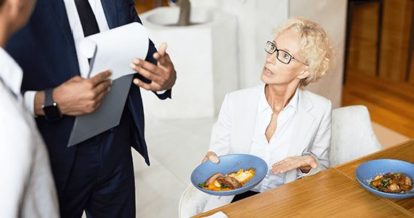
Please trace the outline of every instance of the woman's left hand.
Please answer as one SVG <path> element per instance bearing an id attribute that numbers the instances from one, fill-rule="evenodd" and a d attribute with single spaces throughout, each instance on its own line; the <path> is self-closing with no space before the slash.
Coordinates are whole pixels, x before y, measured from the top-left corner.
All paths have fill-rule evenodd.
<path id="1" fill-rule="evenodd" d="M 317 167 L 317 163 L 315 159 L 311 156 L 307 155 L 303 156 L 298 156 L 288 157 L 280 161 L 273 164 L 272 167 L 271 171 L 275 174 L 282 173 L 284 173 L 288 171 L 300 168 L 301 169 L 311 168 L 315 168 Z"/>

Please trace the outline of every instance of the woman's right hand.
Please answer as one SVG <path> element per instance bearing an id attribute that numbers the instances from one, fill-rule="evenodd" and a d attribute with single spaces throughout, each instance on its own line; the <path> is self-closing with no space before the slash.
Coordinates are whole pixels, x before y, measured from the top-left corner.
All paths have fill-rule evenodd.
<path id="1" fill-rule="evenodd" d="M 208 160 L 212 162 L 217 164 L 218 162 L 219 164 L 219 159 L 216 153 L 212 151 L 208 151 L 202 161 L 203 162 L 207 161 Z"/>

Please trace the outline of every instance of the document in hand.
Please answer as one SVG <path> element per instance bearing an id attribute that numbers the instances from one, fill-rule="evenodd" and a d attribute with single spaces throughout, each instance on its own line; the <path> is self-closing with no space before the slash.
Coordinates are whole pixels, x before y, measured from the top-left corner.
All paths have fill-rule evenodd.
<path id="1" fill-rule="evenodd" d="M 132 81 L 134 72 L 129 66 L 134 58 L 146 59 L 149 43 L 148 33 L 141 24 L 136 22 L 90 36 L 81 41 L 80 46 L 80 50 L 81 54 L 88 58 L 91 58 L 89 72 L 81 77 L 88 78 L 106 70 L 111 70 L 113 83 L 110 91 L 104 99 L 100 107 L 93 113 L 76 117 L 74 125 L 68 143 L 68 147 L 75 145 L 101 133 L 118 125 L 122 114 Z"/>

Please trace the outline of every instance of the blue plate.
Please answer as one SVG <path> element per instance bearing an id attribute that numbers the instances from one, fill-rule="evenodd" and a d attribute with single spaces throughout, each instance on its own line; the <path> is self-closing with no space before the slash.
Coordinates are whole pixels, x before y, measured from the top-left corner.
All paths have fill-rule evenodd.
<path id="1" fill-rule="evenodd" d="M 397 172 L 403 173 L 411 178 L 412 182 L 414 178 L 414 164 L 407 162 L 399 160 L 391 159 L 378 159 L 376 160 L 368 161 L 360 165 L 356 170 L 356 177 L 361 186 L 370 192 L 376 195 L 387 198 L 401 199 L 414 197 L 414 188 L 405 193 L 388 193 L 380 191 L 374 188 L 369 185 L 370 181 L 377 175 L 382 175 L 388 173 L 399 173 Z"/>
<path id="2" fill-rule="evenodd" d="M 219 156 L 220 162 L 217 164 L 210 162 L 212 161 L 207 161 L 201 164 L 195 168 L 191 175 L 191 181 L 194 186 L 198 189 L 208 194 L 222 196 L 239 194 L 245 192 L 249 190 L 255 186 L 266 176 L 268 169 L 266 162 L 262 159 L 256 156 L 247 154 L 231 154 L 227 155 Z M 213 191 L 202 188 L 198 186 L 201 183 L 203 183 L 209 178 L 216 173 L 220 173 L 225 174 L 229 173 L 236 172 L 240 169 L 248 169 L 250 168 L 254 168 L 256 172 L 254 177 L 247 183 L 240 188 L 232 190 L 226 191 Z"/>

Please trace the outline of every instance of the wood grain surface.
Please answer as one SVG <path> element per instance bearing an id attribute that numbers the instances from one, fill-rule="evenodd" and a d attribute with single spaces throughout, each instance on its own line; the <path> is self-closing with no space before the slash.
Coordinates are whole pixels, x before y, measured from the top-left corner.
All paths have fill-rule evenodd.
<path id="1" fill-rule="evenodd" d="M 381 158 L 393 158 L 407 161 L 414 162 L 414 139 L 403 144 L 397 145 L 370 155 L 322 172 L 316 175 L 305 178 L 282 186 L 243 200 L 200 214 L 194 217 L 203 217 L 213 214 L 218 211 L 223 211 L 229 218 L 238 217 L 335 217 L 414 217 L 414 198 L 401 200 L 394 200 L 379 197 L 368 192 L 359 185 L 355 179 L 354 172 L 358 165 L 364 161 Z"/>

